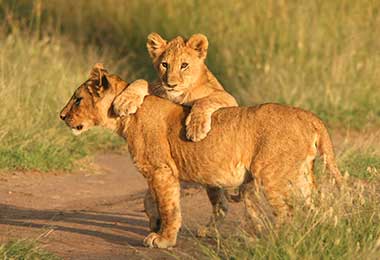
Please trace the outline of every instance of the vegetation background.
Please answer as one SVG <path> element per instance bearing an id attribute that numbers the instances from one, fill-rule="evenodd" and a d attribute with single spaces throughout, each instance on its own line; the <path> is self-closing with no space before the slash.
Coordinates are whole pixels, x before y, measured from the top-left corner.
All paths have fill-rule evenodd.
<path id="1" fill-rule="evenodd" d="M 98 129 L 78 138 L 73 136 L 58 117 L 59 112 L 75 88 L 85 80 L 92 65 L 97 62 L 103 62 L 111 71 L 119 74 L 129 82 L 138 78 L 152 79 L 156 77 L 145 47 L 146 36 L 154 30 L 169 39 L 179 35 L 187 36 L 200 32 L 207 35 L 210 43 L 207 64 L 224 86 L 245 106 L 265 102 L 277 102 L 289 104 L 311 110 L 325 120 L 332 131 L 343 132 L 354 129 L 357 134 L 379 131 L 380 120 L 380 2 L 376 0 L 351 1 L 347 0 L 311 0 L 222 1 L 136 0 L 127 1 L 113 0 L 0 0 L 0 168 L 4 170 L 14 169 L 47 171 L 74 169 L 76 161 L 99 150 L 120 149 L 122 141 L 106 131 Z M 358 225 L 357 233 L 338 252 L 332 251 L 330 258 L 335 259 L 339 252 L 350 251 L 348 257 L 374 255 L 376 242 L 380 234 L 379 221 L 380 213 L 377 202 L 372 198 L 366 209 L 359 207 L 355 220 L 346 215 L 341 228 L 342 232 L 354 224 Z M 372 180 L 380 165 L 379 139 L 366 137 L 347 144 L 338 152 L 340 167 L 355 176 Z M 291 251 L 297 255 L 312 256 L 322 249 L 316 245 L 336 243 L 336 237 L 329 239 L 329 229 L 325 226 L 315 233 L 312 250 Z M 291 240 L 276 240 L 269 251 L 275 248 L 292 259 L 292 254 L 282 242 Z M 363 246 L 356 251 L 351 248 L 358 243 Z M 328 235 L 318 240 L 318 231 Z"/>

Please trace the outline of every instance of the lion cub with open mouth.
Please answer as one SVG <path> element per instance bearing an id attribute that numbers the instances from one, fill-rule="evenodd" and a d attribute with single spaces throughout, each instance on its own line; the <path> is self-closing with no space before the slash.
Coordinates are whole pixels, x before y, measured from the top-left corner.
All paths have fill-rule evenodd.
<path id="1" fill-rule="evenodd" d="M 199 34 L 192 35 L 187 41 L 179 36 L 168 42 L 156 33 L 151 33 L 148 37 L 147 44 L 147 48 L 159 77 L 157 81 L 150 85 L 144 80 L 138 80 L 134 82 L 116 98 L 113 104 L 115 113 L 122 116 L 126 114 L 134 114 L 141 105 L 145 96 L 150 94 L 162 97 L 176 103 L 192 107 L 190 113 L 186 119 L 186 137 L 195 142 L 199 141 L 205 138 L 211 129 L 211 115 L 220 108 L 225 107 L 233 107 L 238 105 L 234 97 L 227 93 L 215 77 L 208 69 L 204 62 L 207 54 L 208 42 L 206 36 Z"/>

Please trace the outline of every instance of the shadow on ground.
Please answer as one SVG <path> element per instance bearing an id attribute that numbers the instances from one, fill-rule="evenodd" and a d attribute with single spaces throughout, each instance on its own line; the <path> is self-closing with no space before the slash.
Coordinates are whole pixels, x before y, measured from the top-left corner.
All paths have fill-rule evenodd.
<path id="1" fill-rule="evenodd" d="M 50 230 L 74 233 L 101 238 L 109 242 L 123 245 L 128 244 L 134 246 L 141 246 L 141 240 L 136 239 L 133 235 L 144 236 L 148 234 L 147 230 L 148 222 L 142 219 L 143 215 L 134 213 L 120 214 L 109 214 L 103 212 L 89 211 L 71 211 L 49 210 L 38 210 L 26 208 L 22 208 L 0 204 L 0 212 L 2 212 L 0 219 L 0 224 L 7 225 L 40 229 L 41 233 L 50 231 Z M 104 228 L 116 230 L 125 231 L 125 235 L 119 235 L 97 230 L 99 228 Z M 87 228 L 80 228 L 83 224 Z M 127 235 L 132 233 L 132 237 Z"/>

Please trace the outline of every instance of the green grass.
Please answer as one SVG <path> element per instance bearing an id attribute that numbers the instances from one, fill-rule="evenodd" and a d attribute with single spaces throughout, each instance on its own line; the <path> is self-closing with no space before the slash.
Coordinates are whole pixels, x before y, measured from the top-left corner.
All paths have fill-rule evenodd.
<path id="1" fill-rule="evenodd" d="M 218 0 L 198 1 L 158 1 L 146 0 L 132 1 L 102 0 L 96 1 L 74 0 L 61 1 L 57 0 L 0 0 L 0 65 L 0 101 L 3 106 L 0 116 L 2 127 L 0 131 L 0 168 L 11 169 L 15 168 L 44 170 L 72 168 L 73 162 L 99 148 L 118 145 L 118 141 L 101 131 L 89 133 L 78 139 L 74 138 L 57 118 L 58 113 L 75 87 L 85 79 L 91 65 L 101 60 L 112 70 L 130 81 L 139 77 L 153 79 L 155 74 L 145 48 L 145 41 L 148 33 L 156 31 L 169 39 L 177 35 L 189 36 L 193 33 L 201 32 L 208 36 L 210 43 L 207 63 L 226 88 L 237 97 L 241 104 L 252 104 L 266 102 L 278 102 L 290 104 L 314 111 L 332 126 L 340 128 L 361 128 L 380 125 L 380 57 L 378 35 L 380 35 L 380 2 L 374 0 L 354 1 L 248 1 L 226 1 L 222 4 Z"/>
<path id="2" fill-rule="evenodd" d="M 343 158 L 342 157 L 340 169 L 343 172 L 347 171 L 350 175 L 358 178 L 371 180 L 376 178 L 380 176 L 380 156 L 370 153 L 370 150 L 366 151 L 358 152 L 351 153 Z"/>
<path id="3" fill-rule="evenodd" d="M 0 245 L 0 258 L 6 260 L 57 260 L 62 258 L 56 256 L 49 252 L 41 248 L 35 241 L 27 240 L 16 240 L 14 241 L 10 241 L 4 244 Z"/>

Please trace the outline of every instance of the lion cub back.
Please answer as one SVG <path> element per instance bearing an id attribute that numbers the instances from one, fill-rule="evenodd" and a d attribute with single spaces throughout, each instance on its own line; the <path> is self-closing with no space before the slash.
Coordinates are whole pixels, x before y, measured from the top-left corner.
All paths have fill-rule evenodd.
<path id="1" fill-rule="evenodd" d="M 262 156 L 262 160 L 270 162 L 281 154 L 288 155 L 290 161 L 293 157 L 304 161 L 309 155 L 316 156 L 316 147 L 320 134 L 318 127 L 324 127 L 316 116 L 309 112 L 296 108 L 275 104 L 266 104 L 252 107 L 241 107 L 221 108 L 212 115 L 212 126 L 207 138 L 199 142 L 189 142 L 185 135 L 184 114 L 178 110 L 173 117 L 169 117 L 168 125 L 171 126 L 168 132 L 168 139 L 173 157 L 185 179 L 193 181 L 195 173 L 197 179 L 210 177 L 207 181 L 211 182 L 218 177 L 225 178 L 240 168 L 250 169 L 252 161 Z"/>

